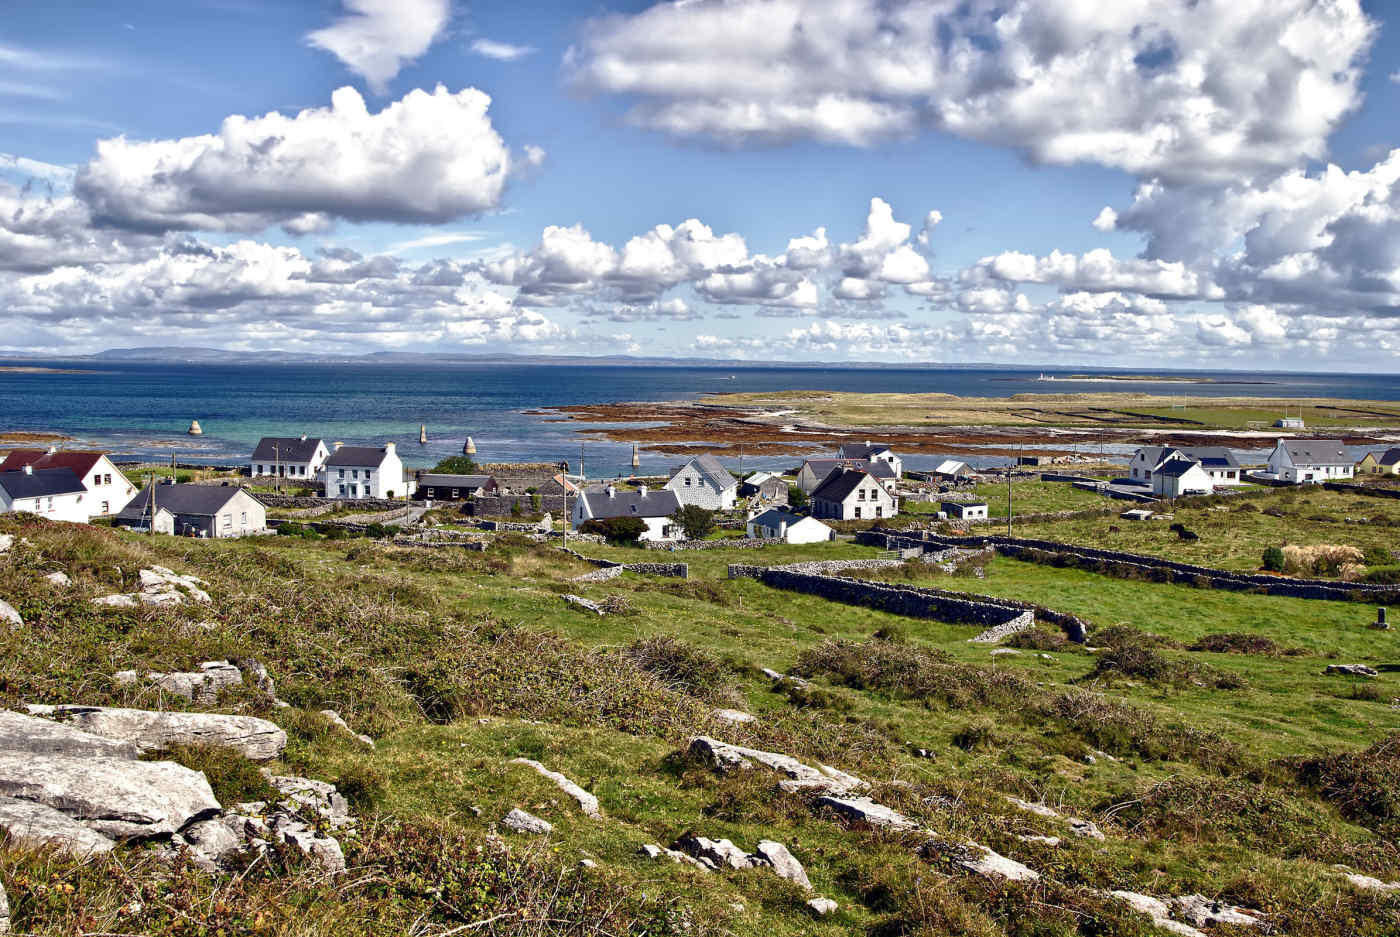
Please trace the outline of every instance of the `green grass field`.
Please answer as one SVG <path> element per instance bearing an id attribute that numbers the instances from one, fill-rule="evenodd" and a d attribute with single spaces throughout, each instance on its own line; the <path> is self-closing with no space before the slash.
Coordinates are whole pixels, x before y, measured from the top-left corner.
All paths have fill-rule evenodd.
<path id="1" fill-rule="evenodd" d="M 1200 893 L 1268 911 L 1280 933 L 1333 936 L 1394 934 L 1400 898 L 1357 893 L 1331 866 L 1338 862 L 1390 881 L 1400 877 L 1393 793 L 1399 755 L 1381 749 L 1344 791 L 1324 794 L 1283 759 L 1364 750 L 1400 730 L 1400 637 L 1364 629 L 1367 606 L 1262 597 L 1108 578 L 997 559 L 982 580 L 941 575 L 914 563 L 886 575 L 907 581 L 1031 600 L 1084 616 L 1100 631 L 1125 624 L 1186 645 L 1209 633 L 1247 631 L 1303 653 L 1253 656 L 1161 648 L 1161 658 L 1195 675 L 1184 681 L 1100 674 L 1100 656 L 1053 644 L 1001 658 L 968 641 L 977 628 L 911 619 L 726 579 L 727 564 L 873 556 L 851 543 L 671 554 L 586 544 L 584 553 L 633 561 L 685 559 L 691 580 L 626 575 L 605 584 L 567 581 L 590 568 L 546 546 L 506 537 L 483 554 L 272 538 L 222 543 L 151 537 L 1 518 L 0 531 L 29 538 L 0 564 L 0 593 L 27 622 L 0 646 L 0 701 L 157 705 L 150 688 L 113 685 L 114 671 L 187 669 L 204 660 L 249 654 L 265 662 L 290 710 L 273 710 L 249 691 L 226 694 L 218 708 L 276 719 L 292 738 L 278 769 L 334 781 L 351 793 L 363 830 L 346 848 L 353 873 L 337 884 L 277 863 L 234 876 L 169 870 L 133 846 L 86 865 L 0 846 L 0 871 L 20 933 L 376 934 L 929 935 L 1056 937 L 1161 933 L 1100 890 L 1119 887 L 1161 895 Z M 719 775 L 677 753 L 698 732 L 830 764 L 870 779 L 873 794 L 943 838 L 970 837 L 1042 871 L 1038 884 L 987 881 L 913 850 L 920 838 L 844 827 L 803 798 L 779 793 L 766 771 Z M 841 911 L 817 921 L 796 888 L 759 869 L 708 873 L 639 857 L 641 843 L 668 844 L 686 830 L 753 848 L 761 837 L 784 841 Z M 207 579 L 213 608 L 95 609 L 87 599 L 131 585 L 135 570 L 155 562 Z M 1069 837 L 1056 849 L 1017 837 L 1065 832 L 1061 824 L 1011 808 L 1004 795 L 1048 802 L 1101 825 L 1104 842 Z M 606 818 L 588 821 L 551 784 L 508 760 L 535 757 L 598 795 Z M 556 824 L 544 842 L 506 834 L 507 853 L 489 837 L 496 819 L 518 805 Z M 329 706 L 378 742 L 371 751 L 329 730 L 314 714 Z M 1375 681 L 1321 675 L 1328 661 L 1369 662 L 1383 672 Z M 784 692 L 757 673 L 762 666 L 811 676 L 808 692 Z M 601 618 L 566 606 L 565 591 L 615 603 L 623 611 Z M 710 717 L 713 706 L 742 707 L 760 720 L 736 727 Z M 61 568 L 75 579 L 72 590 L 54 590 L 40 576 Z M 1200 674 L 1242 677 L 1225 690 Z M 1372 796 L 1363 810 L 1343 794 Z"/>

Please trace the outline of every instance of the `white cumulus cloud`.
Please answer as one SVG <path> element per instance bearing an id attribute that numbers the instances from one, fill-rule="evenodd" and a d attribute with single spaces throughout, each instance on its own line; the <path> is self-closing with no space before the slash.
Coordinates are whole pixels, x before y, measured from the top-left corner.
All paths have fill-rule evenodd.
<path id="1" fill-rule="evenodd" d="M 375 93 L 383 94 L 389 81 L 396 76 L 402 67 L 422 55 L 442 33 L 448 24 L 451 12 L 450 0 L 341 0 L 346 13 L 329 26 L 312 32 L 305 37 L 308 43 L 331 53 L 350 69 L 363 77 Z"/>

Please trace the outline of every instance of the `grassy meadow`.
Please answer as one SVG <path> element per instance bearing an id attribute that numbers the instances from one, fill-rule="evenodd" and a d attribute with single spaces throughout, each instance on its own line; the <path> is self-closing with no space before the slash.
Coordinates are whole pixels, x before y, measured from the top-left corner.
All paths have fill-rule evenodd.
<path id="1" fill-rule="evenodd" d="M 0 592 L 26 619 L 0 646 L 0 701 L 188 707 L 145 686 L 115 686 L 114 671 L 189 669 L 204 660 L 251 655 L 267 665 L 290 709 L 275 709 L 250 691 L 226 692 L 217 709 L 273 718 L 292 738 L 276 769 L 334 781 L 350 796 L 362 829 L 345 841 L 350 874 L 331 883 L 283 856 L 229 876 L 162 864 L 136 845 L 87 864 L 0 846 L 0 872 L 21 934 L 373 934 L 920 935 L 1141 937 L 1162 932 L 1101 890 L 1207 895 L 1265 911 L 1281 934 L 1387 936 L 1400 928 L 1400 896 L 1356 891 L 1332 865 L 1399 880 L 1400 637 L 1366 629 L 1367 606 L 1210 592 L 993 559 L 981 579 L 908 564 L 882 577 L 1039 602 L 1089 619 L 1097 653 L 1069 645 L 1044 626 L 1015 640 L 1016 656 L 967 643 L 978 629 L 886 614 L 726 579 L 726 565 L 874 556 L 853 543 L 663 554 L 585 544 L 584 553 L 634 561 L 679 558 L 692 564 L 688 581 L 626 574 L 605 584 L 568 581 L 591 568 L 546 545 L 504 536 L 483 553 L 278 537 L 211 543 L 7 518 L 0 529 L 28 539 L 0 562 Z M 872 795 L 944 838 L 972 838 L 1042 872 L 1035 884 L 983 879 L 915 850 L 922 837 L 847 827 L 803 797 L 779 793 L 764 770 L 721 775 L 683 755 L 688 736 L 703 733 L 832 765 L 871 780 Z M 668 845 L 687 830 L 752 850 L 763 837 L 785 842 L 840 911 L 818 920 L 803 905 L 808 896 L 764 870 L 704 872 L 639 856 L 641 843 Z M 137 570 L 154 562 L 207 579 L 213 606 L 99 610 L 88 599 L 132 586 Z M 605 819 L 588 820 L 552 784 L 508 760 L 524 755 L 564 773 L 600 798 Z M 1006 795 L 1047 803 L 1100 824 L 1105 841 L 1073 838 L 1059 822 L 1016 810 Z M 496 820 L 517 805 L 556 825 L 547 840 L 493 832 Z M 1376 680 L 1322 676 L 1328 661 L 1369 663 L 1383 672 Z M 378 743 L 368 750 L 315 716 L 330 707 Z M 567 606 L 567 591 L 612 604 L 605 618 Z M 242 775 L 225 760 L 203 757 L 217 788 Z M 758 722 L 733 726 L 711 715 L 721 705 L 754 713 Z M 762 666 L 806 677 L 807 688 L 769 682 Z M 1252 653 L 1188 648 L 1245 646 L 1220 634 L 1252 635 Z M 41 577 L 60 569 L 74 586 L 57 590 Z M 1062 835 L 1058 848 L 1017 837 Z"/>

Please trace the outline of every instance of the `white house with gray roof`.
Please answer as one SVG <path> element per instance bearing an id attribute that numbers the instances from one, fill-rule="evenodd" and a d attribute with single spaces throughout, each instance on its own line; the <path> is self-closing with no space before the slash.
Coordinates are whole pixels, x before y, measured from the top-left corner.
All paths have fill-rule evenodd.
<path id="1" fill-rule="evenodd" d="M 311 483 L 315 481 L 330 454 L 329 450 L 322 438 L 309 438 L 304 434 L 299 437 L 265 437 L 260 440 L 250 457 L 249 473 L 252 477 L 275 476 Z"/>
<path id="2" fill-rule="evenodd" d="M 675 494 L 682 505 L 695 505 L 712 510 L 728 509 L 734 507 L 738 492 L 739 483 L 713 455 L 705 454 L 692 459 L 676 469 L 664 487 Z"/>
<path id="3" fill-rule="evenodd" d="M 396 451 L 396 445 L 391 442 L 381 447 L 347 446 L 337 443 L 334 450 L 326 460 L 323 471 L 326 496 L 330 498 L 361 499 L 389 499 L 405 497 L 412 494 L 416 486 L 412 478 L 406 476 L 403 463 Z"/>
<path id="4" fill-rule="evenodd" d="M 1155 476 L 1166 463 L 1182 458 L 1200 464 L 1202 470 L 1213 486 L 1239 485 L 1244 483 L 1243 471 L 1232 450 L 1226 447 L 1191 447 L 1145 446 L 1137 449 L 1129 463 L 1130 477 L 1144 484 L 1152 485 L 1156 492 Z"/>
<path id="5" fill-rule="evenodd" d="M 1287 482 L 1307 484 L 1353 478 L 1355 466 L 1340 440 L 1320 439 L 1279 439 L 1268 460 L 1267 474 Z"/>
<path id="6" fill-rule="evenodd" d="M 96 512 L 93 508 L 94 502 L 80 477 L 70 467 L 36 468 L 26 463 L 22 468 L 12 471 L 0 472 L 0 513 L 17 512 L 31 513 L 50 520 L 87 523 Z"/>
<path id="7" fill-rule="evenodd" d="M 797 515 L 779 508 L 774 508 L 758 514 L 748 520 L 746 526 L 746 535 L 751 538 L 780 540 L 790 544 L 806 544 L 833 541 L 836 537 L 835 531 L 815 518 Z"/>
<path id="8" fill-rule="evenodd" d="M 683 539 L 684 533 L 680 526 L 672 521 L 671 517 L 682 505 L 675 492 L 665 489 L 657 490 L 642 486 L 635 490 L 619 489 L 612 485 L 583 491 L 573 504 L 570 519 L 573 528 L 577 529 L 590 520 L 604 520 L 612 518 L 633 518 L 641 520 L 646 525 L 638 539 L 649 541 L 670 541 Z"/>

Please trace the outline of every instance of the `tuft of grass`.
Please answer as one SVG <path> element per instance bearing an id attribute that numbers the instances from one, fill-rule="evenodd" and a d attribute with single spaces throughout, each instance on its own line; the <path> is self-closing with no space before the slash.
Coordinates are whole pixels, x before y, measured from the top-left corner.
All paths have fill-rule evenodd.
<path id="1" fill-rule="evenodd" d="M 277 791 L 269 785 L 256 764 L 234 749 L 221 746 L 175 745 L 168 748 L 146 754 L 145 760 L 173 761 L 193 770 L 203 772 L 217 800 L 226 805 L 241 802 L 277 800 Z"/>
<path id="2" fill-rule="evenodd" d="M 829 640 L 801 654 L 792 672 L 803 677 L 824 676 L 837 683 L 857 689 L 880 690 L 897 699 L 915 699 L 956 709 L 995 705 L 1009 706 L 1033 693 L 1033 686 L 1024 678 L 1012 672 L 962 664 L 945 652 L 912 645 L 880 640 L 859 643 L 836 640 Z"/>
<path id="3" fill-rule="evenodd" d="M 1400 819 L 1400 732 L 1393 732 L 1361 752 L 1343 751 L 1284 761 L 1300 782 L 1315 790 L 1323 797 L 1334 804 L 1343 815 L 1367 825 L 1394 829 Z"/>
<path id="4" fill-rule="evenodd" d="M 712 702 L 721 698 L 726 688 L 727 673 L 724 666 L 716 655 L 678 638 L 660 635 L 636 640 L 625 649 L 624 657 L 638 668 L 654 676 L 666 687 L 694 698 Z"/>

